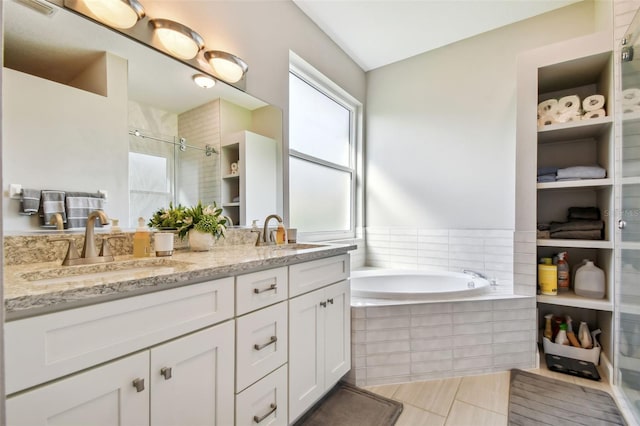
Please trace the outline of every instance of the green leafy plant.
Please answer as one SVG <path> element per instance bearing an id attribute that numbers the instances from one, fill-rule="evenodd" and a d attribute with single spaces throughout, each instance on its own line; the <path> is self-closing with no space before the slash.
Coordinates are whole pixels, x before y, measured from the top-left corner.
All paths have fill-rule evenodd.
<path id="1" fill-rule="evenodd" d="M 184 222 L 186 208 L 179 203 L 175 208 L 170 201 L 168 208 L 160 208 L 154 213 L 147 224 L 149 227 L 161 230 L 177 230 L 183 226 Z"/>
<path id="2" fill-rule="evenodd" d="M 227 223 L 227 218 L 222 215 L 222 209 L 218 208 L 216 204 L 205 206 L 199 201 L 197 205 L 185 209 L 182 224 L 178 229 L 178 235 L 183 239 L 191 229 L 212 234 L 217 239 L 225 234 Z"/>

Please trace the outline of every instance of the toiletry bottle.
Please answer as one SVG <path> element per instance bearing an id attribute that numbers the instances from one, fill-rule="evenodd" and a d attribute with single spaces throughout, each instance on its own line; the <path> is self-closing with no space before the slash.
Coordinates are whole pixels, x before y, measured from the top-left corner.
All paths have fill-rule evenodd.
<path id="1" fill-rule="evenodd" d="M 604 298 L 605 294 L 605 274 L 603 270 L 594 265 L 595 264 L 589 260 L 576 271 L 574 286 L 575 293 L 580 296 L 592 298 Z"/>
<path id="2" fill-rule="evenodd" d="M 583 321 L 581 321 L 579 329 L 578 335 L 582 348 L 586 349 L 590 349 L 593 347 L 593 343 L 592 339 L 587 323 Z"/>
<path id="3" fill-rule="evenodd" d="M 144 218 L 140 217 L 138 220 L 138 227 L 133 237 L 133 257 L 139 258 L 144 257 L 149 257 L 151 253 L 150 233 L 148 229 L 145 225 Z"/>
<path id="4" fill-rule="evenodd" d="M 567 315 L 566 317 L 567 331 L 567 337 L 571 345 L 572 346 L 577 347 L 581 347 L 579 342 L 572 328 L 572 319 L 571 317 Z"/>
<path id="5" fill-rule="evenodd" d="M 570 270 L 569 265 L 567 259 L 567 252 L 562 252 L 558 254 L 557 269 L 557 288 L 558 292 L 565 292 L 569 291 L 570 283 Z"/>
<path id="6" fill-rule="evenodd" d="M 546 315 L 545 316 L 545 326 L 543 336 L 550 340 L 551 340 L 553 336 L 552 325 L 552 319 L 553 315 L 552 314 L 548 314 Z"/>
<path id="7" fill-rule="evenodd" d="M 558 344 L 565 345 L 569 345 L 569 341 L 567 337 L 567 325 L 564 323 L 560 325 L 560 328 L 558 333 L 555 339 L 555 343 Z"/>
<path id="8" fill-rule="evenodd" d="M 541 294 L 546 295 L 557 295 L 557 266 L 552 264 L 552 258 L 543 258 L 544 263 L 538 265 L 538 281 L 541 293 Z"/>
<path id="9" fill-rule="evenodd" d="M 286 235 L 286 231 L 282 222 L 278 222 L 278 226 L 276 232 L 276 244 L 280 245 L 281 244 L 286 244 L 287 240 Z"/>

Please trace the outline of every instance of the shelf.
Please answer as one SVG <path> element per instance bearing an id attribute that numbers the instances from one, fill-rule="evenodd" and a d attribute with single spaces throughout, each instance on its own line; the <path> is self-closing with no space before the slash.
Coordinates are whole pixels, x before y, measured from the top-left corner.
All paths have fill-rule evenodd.
<path id="1" fill-rule="evenodd" d="M 545 190 L 575 188 L 585 188 L 598 189 L 610 187 L 613 185 L 613 178 L 605 178 L 603 179 L 589 179 L 566 181 L 537 183 L 537 189 L 541 190 Z"/>
<path id="2" fill-rule="evenodd" d="M 613 242 L 605 240 L 583 240 L 561 239 L 537 239 L 536 242 L 537 246 L 542 247 L 555 247 L 578 248 L 610 249 L 613 249 Z"/>
<path id="3" fill-rule="evenodd" d="M 222 179 L 237 179 L 239 178 L 239 174 L 230 174 L 222 177 Z"/>
<path id="4" fill-rule="evenodd" d="M 538 131 L 538 144 L 563 141 L 590 138 L 597 136 L 611 128 L 613 121 L 613 116 L 604 117 L 565 123 L 552 124 L 544 127 Z"/>
<path id="5" fill-rule="evenodd" d="M 621 178 L 620 181 L 622 185 L 636 185 L 640 184 L 640 177 L 623 177 L 625 178 Z"/>
<path id="6" fill-rule="evenodd" d="M 572 292 L 565 293 L 562 293 L 555 296 L 551 295 L 537 295 L 537 301 L 540 303 L 567 306 L 605 311 L 613 311 L 613 305 L 612 301 L 605 299 L 592 299 L 579 296 Z"/>

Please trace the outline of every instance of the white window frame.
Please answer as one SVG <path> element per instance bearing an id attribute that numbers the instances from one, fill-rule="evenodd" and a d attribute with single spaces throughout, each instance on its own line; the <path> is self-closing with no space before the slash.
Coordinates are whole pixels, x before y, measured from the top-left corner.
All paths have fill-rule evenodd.
<path id="1" fill-rule="evenodd" d="M 323 241 L 356 238 L 356 231 L 361 215 L 361 189 L 362 185 L 358 183 L 360 179 L 362 167 L 359 160 L 361 150 L 362 104 L 347 92 L 294 53 L 290 51 L 289 79 L 292 74 L 348 110 L 350 115 L 349 131 L 350 145 L 350 163 L 348 167 L 336 164 L 289 148 L 289 158 L 292 157 L 336 170 L 349 173 L 351 177 L 350 200 L 350 229 L 343 231 L 298 232 L 299 239 L 307 241 Z"/>

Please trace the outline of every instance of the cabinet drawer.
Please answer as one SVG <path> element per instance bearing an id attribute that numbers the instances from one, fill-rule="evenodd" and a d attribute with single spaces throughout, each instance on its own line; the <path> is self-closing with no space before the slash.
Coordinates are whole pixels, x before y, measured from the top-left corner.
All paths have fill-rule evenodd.
<path id="1" fill-rule="evenodd" d="M 49 314 L 5 323 L 6 353 L 6 387 L 9 394 L 124 355 L 233 317 L 234 296 L 233 277 L 206 282 Z"/>
<path id="2" fill-rule="evenodd" d="M 349 254 L 337 256 L 293 265 L 289 267 L 290 297 L 296 296 L 348 278 L 350 271 Z"/>
<path id="3" fill-rule="evenodd" d="M 237 294 L 236 305 L 236 309 L 237 315 L 242 315 L 249 312 L 286 300 L 288 293 L 288 280 L 286 267 L 281 267 L 244 275 L 236 276 L 236 290 Z"/>
<path id="4" fill-rule="evenodd" d="M 236 426 L 253 426 L 257 425 L 264 426 L 283 426 L 287 425 L 287 415 L 288 411 L 287 402 L 287 366 L 283 366 L 251 386 L 236 396 Z"/>
<path id="5" fill-rule="evenodd" d="M 288 355 L 288 307 L 286 301 L 278 304 L 252 313 L 237 319 L 236 368 L 236 392 L 239 392 L 285 363 Z"/>

